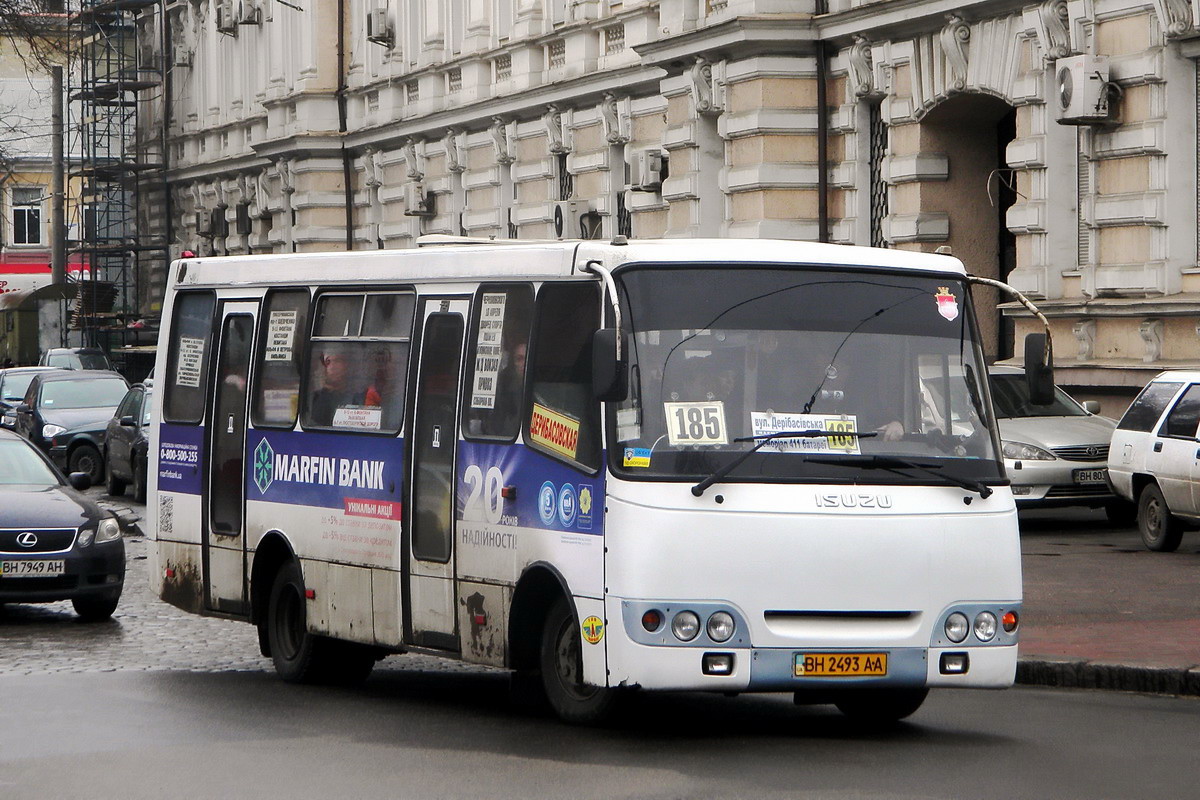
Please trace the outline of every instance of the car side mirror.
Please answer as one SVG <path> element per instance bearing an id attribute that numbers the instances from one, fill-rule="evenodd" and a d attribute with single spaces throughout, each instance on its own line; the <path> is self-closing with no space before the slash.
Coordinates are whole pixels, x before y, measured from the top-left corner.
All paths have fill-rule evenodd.
<path id="1" fill-rule="evenodd" d="M 592 373 L 593 395 L 598 401 L 621 401 L 627 397 L 628 389 L 627 337 L 621 332 L 621 358 L 617 359 L 618 330 L 611 328 L 604 328 L 596 331 L 593 336 L 592 359 Z"/>
<path id="2" fill-rule="evenodd" d="M 1094 400 L 1089 400 L 1082 403 L 1084 410 L 1093 415 L 1099 414 L 1101 410 L 1101 402 Z"/>
<path id="3" fill-rule="evenodd" d="M 22 412 L 27 413 L 32 410 L 30 405 L 23 402 L 17 405 L 15 410 L 18 412 Z"/>
<path id="4" fill-rule="evenodd" d="M 68 477 L 69 484 L 75 489 L 82 491 L 90 488 L 92 484 L 89 473 L 79 472 L 73 472 Z"/>
<path id="5" fill-rule="evenodd" d="M 136 427 L 137 425 L 135 418 L 131 415 L 126 415 L 121 417 L 119 421 L 119 425 L 123 427 Z"/>
<path id="6" fill-rule="evenodd" d="M 1046 333 L 1031 333 L 1026 336 L 1024 344 L 1024 370 L 1031 403 L 1035 405 L 1051 405 L 1055 398 L 1054 392 L 1053 359 Z"/>

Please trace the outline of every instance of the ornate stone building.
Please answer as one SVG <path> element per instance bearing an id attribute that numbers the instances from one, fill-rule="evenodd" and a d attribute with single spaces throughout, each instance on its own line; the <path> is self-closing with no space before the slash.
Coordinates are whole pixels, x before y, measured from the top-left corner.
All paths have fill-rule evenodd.
<path id="1" fill-rule="evenodd" d="M 1043 2 L 904 0 L 276 0 L 173 0 L 167 3 L 169 165 L 175 249 L 220 254 L 408 247 L 425 232 L 525 238 L 580 236 L 796 238 L 930 251 L 947 245 L 976 274 L 1004 278 L 1040 301 L 1053 324 L 1060 381 L 1118 414 L 1134 390 L 1160 369 L 1200 363 L 1200 270 L 1197 266 L 1197 99 L 1200 5 L 1190 0 L 1047 0 Z M 1033 328 L 1028 318 L 981 292 L 976 302 L 993 356 L 1011 357 L 1014 338 Z"/>

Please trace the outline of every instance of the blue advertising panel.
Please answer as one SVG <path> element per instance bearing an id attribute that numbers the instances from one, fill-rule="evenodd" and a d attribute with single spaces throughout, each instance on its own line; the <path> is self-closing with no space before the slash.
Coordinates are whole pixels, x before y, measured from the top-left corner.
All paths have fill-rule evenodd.
<path id="1" fill-rule="evenodd" d="M 247 430 L 246 499 L 252 500 L 343 509 L 356 515 L 400 519 L 404 461 L 404 440 L 400 438 L 282 431 Z"/>
<path id="2" fill-rule="evenodd" d="M 200 495 L 202 486 L 201 475 L 202 454 L 205 429 L 199 426 L 187 425 L 160 424 L 159 441 L 158 489 L 161 491 Z"/>
<path id="3" fill-rule="evenodd" d="M 602 534 L 604 499 L 603 471 L 593 478 L 520 444 L 491 444 L 460 441 L 458 467 L 456 519 L 589 534 Z M 500 497 L 500 490 L 506 487 L 515 487 L 515 498 Z"/>

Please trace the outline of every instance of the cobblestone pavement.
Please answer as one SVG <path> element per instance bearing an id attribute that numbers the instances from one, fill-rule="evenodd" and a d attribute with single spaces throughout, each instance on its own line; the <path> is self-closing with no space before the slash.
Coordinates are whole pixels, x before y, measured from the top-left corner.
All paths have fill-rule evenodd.
<path id="1" fill-rule="evenodd" d="M 148 542 L 137 527 L 145 507 L 125 499 L 109 498 L 98 488 L 86 493 L 118 514 L 126 533 L 127 571 L 122 599 L 112 619 L 101 623 L 81 623 L 68 602 L 44 604 L 12 604 L 0 608 L 0 675 L 129 671 L 182 671 L 201 672 L 272 671 L 271 660 L 260 656 L 255 628 L 247 623 L 192 615 L 160 601 L 150 590 L 147 569 Z M 482 669 L 428 656 L 404 655 L 385 658 L 379 668 L 453 670 Z"/>

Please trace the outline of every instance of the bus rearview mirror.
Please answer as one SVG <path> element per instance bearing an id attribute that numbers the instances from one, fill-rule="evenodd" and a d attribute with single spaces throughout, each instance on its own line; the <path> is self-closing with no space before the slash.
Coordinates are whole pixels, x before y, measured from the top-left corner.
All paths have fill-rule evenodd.
<path id="1" fill-rule="evenodd" d="M 627 338 L 622 334 L 621 347 L 622 359 L 617 359 L 617 329 L 605 328 L 596 331 L 593 337 L 592 360 L 592 373 L 593 393 L 596 400 L 609 402 L 625 400 L 628 393 L 628 363 L 626 359 L 627 347 Z"/>
<path id="2" fill-rule="evenodd" d="M 1053 357 L 1047 346 L 1047 333 L 1031 333 L 1026 336 L 1024 346 L 1024 362 L 1025 376 L 1031 403 L 1035 405 L 1051 405 L 1054 401 Z"/>

